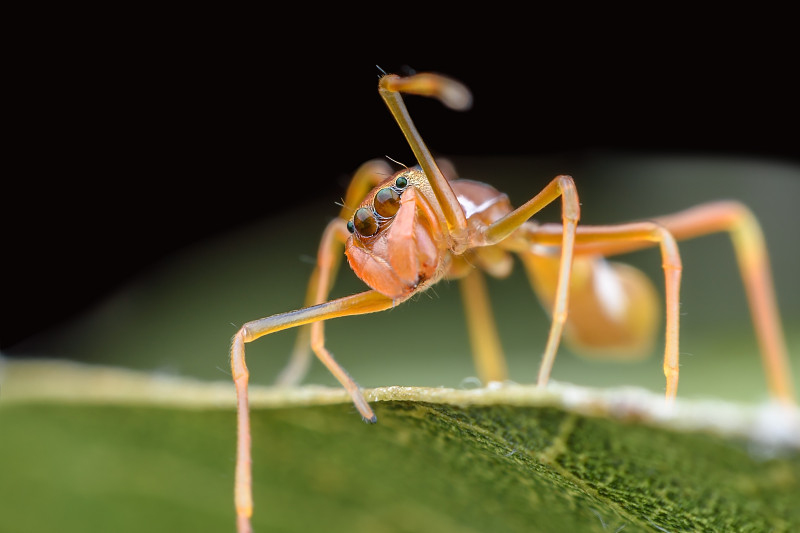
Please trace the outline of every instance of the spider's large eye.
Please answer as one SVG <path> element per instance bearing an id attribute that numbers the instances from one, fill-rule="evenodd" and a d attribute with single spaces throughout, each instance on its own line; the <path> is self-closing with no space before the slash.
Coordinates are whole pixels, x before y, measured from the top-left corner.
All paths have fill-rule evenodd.
<path id="1" fill-rule="evenodd" d="M 365 207 L 361 207 L 355 212 L 353 221 L 355 230 L 357 230 L 360 235 L 365 236 L 371 236 L 376 234 L 378 230 L 378 226 L 377 221 L 371 209 Z"/>
<path id="2" fill-rule="evenodd" d="M 374 198 L 374 207 L 376 212 L 382 217 L 389 218 L 395 215 L 399 209 L 400 205 L 400 195 L 393 189 L 389 187 L 385 187 L 377 192 Z"/>

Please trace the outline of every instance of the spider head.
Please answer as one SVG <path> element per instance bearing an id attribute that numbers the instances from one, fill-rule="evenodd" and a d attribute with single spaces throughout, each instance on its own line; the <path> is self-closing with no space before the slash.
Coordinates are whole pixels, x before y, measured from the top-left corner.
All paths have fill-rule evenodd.
<path id="1" fill-rule="evenodd" d="M 432 207 L 425 193 L 432 194 L 423 172 L 418 169 L 406 169 L 396 174 L 374 189 L 356 210 L 346 225 L 352 234 L 347 241 L 345 251 L 350 265 L 358 277 L 375 290 L 395 300 L 404 299 L 426 282 L 433 282 L 441 276 L 446 247 L 442 245 L 441 227 L 438 214 Z"/>

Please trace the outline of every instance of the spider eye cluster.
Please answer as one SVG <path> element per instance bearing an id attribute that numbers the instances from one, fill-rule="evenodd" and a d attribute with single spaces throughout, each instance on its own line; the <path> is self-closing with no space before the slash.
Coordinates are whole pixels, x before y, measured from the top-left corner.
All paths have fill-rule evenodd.
<path id="1" fill-rule="evenodd" d="M 408 179 L 403 176 L 399 176 L 395 181 L 393 185 L 382 188 L 375 194 L 372 207 L 361 207 L 355 212 L 352 220 L 348 221 L 347 228 L 351 233 L 356 232 L 361 236 L 368 237 L 375 235 L 378 231 L 381 225 L 391 218 L 398 212 L 400 205 L 400 198 L 403 191 L 408 185 Z"/>

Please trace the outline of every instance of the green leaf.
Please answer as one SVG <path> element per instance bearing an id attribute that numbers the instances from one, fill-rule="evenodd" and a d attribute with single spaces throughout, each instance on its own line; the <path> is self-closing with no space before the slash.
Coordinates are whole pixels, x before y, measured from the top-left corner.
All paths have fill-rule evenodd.
<path id="1" fill-rule="evenodd" d="M 731 531 L 797 531 L 800 524 L 800 418 L 797 409 L 680 400 L 669 410 L 661 397 L 639 389 L 594 390 L 556 383 L 544 390 L 516 385 L 470 390 L 392 387 L 366 391 L 378 415 L 378 425 L 363 425 L 343 390 L 318 387 L 280 390 L 254 386 L 252 416 L 256 531 L 396 532 Z M 234 392 L 230 383 L 207 383 L 86 365 L 6 362 L 0 381 L 0 531 L 18 532 L 73 531 L 234 531 L 232 493 L 235 440 Z"/>

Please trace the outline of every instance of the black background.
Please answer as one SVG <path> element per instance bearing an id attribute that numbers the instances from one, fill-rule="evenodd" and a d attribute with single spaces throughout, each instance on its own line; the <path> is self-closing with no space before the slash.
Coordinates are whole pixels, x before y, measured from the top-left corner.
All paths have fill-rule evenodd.
<path id="1" fill-rule="evenodd" d="M 412 114 L 429 145 L 438 153 L 453 155 L 539 155 L 604 151 L 717 154 L 796 160 L 797 152 L 796 68 L 788 64 L 785 42 L 744 33 L 719 37 L 699 31 L 694 42 L 678 47 L 673 39 L 642 43 L 643 34 L 612 42 L 596 37 L 570 43 L 544 39 L 493 48 L 478 46 L 468 50 L 452 41 L 448 49 L 397 53 L 384 50 L 377 27 L 352 51 L 336 46 L 334 32 L 312 42 L 207 30 L 155 36 L 127 29 L 121 39 L 112 25 L 104 31 L 67 35 L 22 47 L 26 53 L 8 82 L 13 91 L 10 156 L 3 181 L 2 350 L 10 354 L 24 340 L 78 312 L 170 252 L 226 230 L 293 209 L 312 198 L 340 198 L 349 172 L 368 159 L 386 155 L 408 163 L 413 158 L 376 91 L 379 64 L 385 71 L 434 70 L 460 79 L 472 89 L 476 101 L 470 113 L 455 113 L 423 98 L 408 99 Z"/>

